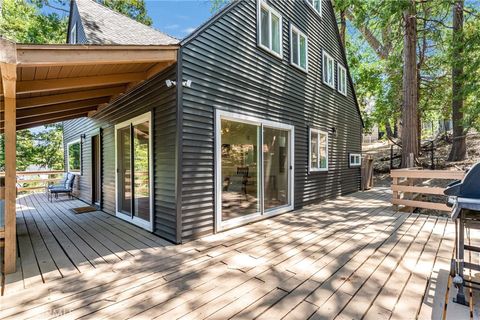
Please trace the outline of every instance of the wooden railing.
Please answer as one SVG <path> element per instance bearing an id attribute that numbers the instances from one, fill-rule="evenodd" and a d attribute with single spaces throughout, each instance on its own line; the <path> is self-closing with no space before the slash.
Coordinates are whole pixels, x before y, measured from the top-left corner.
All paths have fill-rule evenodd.
<path id="1" fill-rule="evenodd" d="M 466 173 L 462 171 L 444 170 L 422 170 L 418 168 L 413 168 L 411 169 L 399 169 L 391 171 L 392 184 L 391 187 L 393 193 L 392 204 L 398 206 L 404 206 L 411 209 L 418 208 L 430 209 L 442 211 L 451 211 L 444 201 L 443 203 L 430 201 L 423 199 L 425 195 L 432 195 L 443 196 L 444 187 L 434 186 L 429 186 L 429 184 L 435 184 L 433 180 L 462 180 Z"/>
<path id="2" fill-rule="evenodd" d="M 61 181 L 64 170 L 56 170 L 54 171 L 17 171 L 16 175 L 17 177 L 17 190 L 19 193 L 24 192 L 31 192 L 37 190 L 45 189 L 49 184 L 53 184 Z M 4 176 L 4 172 L 0 172 L 0 177 Z"/>

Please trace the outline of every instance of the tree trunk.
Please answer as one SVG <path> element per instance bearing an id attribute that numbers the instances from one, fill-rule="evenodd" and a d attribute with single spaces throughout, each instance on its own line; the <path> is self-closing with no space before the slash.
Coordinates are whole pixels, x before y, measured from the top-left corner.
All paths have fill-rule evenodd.
<path id="1" fill-rule="evenodd" d="M 466 134 L 463 122 L 463 61 L 462 43 L 463 41 L 463 14 L 464 0 L 456 0 L 453 6 L 453 31 L 452 44 L 453 48 L 452 71 L 452 110 L 453 132 L 453 139 L 452 148 L 450 152 L 448 160 L 451 161 L 460 161 L 465 159 L 466 155 Z"/>
<path id="2" fill-rule="evenodd" d="M 345 10 L 341 10 L 340 13 L 340 35 L 343 46 L 345 49 L 346 41 L 346 12 Z"/>
<path id="3" fill-rule="evenodd" d="M 409 8 L 405 10 L 403 14 L 404 26 L 404 47 L 403 54 L 404 58 L 403 77 L 403 95 L 402 118 L 402 125 L 403 125 L 401 137 L 402 143 L 402 167 L 406 168 L 414 166 L 415 161 L 418 157 L 418 124 L 417 97 L 418 93 L 417 80 L 417 58 L 416 54 L 417 32 L 416 23 L 415 0 L 411 0 Z"/>
<path id="4" fill-rule="evenodd" d="M 392 129 L 391 126 L 390 122 L 387 120 L 385 123 L 386 134 L 388 138 L 394 138 L 394 134 Z"/>

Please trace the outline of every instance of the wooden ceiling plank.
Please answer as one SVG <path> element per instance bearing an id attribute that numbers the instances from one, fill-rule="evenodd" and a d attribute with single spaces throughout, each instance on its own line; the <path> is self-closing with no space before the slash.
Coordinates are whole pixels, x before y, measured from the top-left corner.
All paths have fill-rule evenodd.
<path id="1" fill-rule="evenodd" d="M 42 106 L 56 104 L 69 102 L 93 98 L 96 98 L 110 96 L 114 96 L 119 94 L 126 90 L 126 86 L 118 86 L 116 87 L 72 92 L 60 94 L 28 98 L 17 99 L 17 110 L 25 108 L 39 107 Z"/>
<path id="2" fill-rule="evenodd" d="M 70 116 L 75 116 L 81 114 L 88 114 L 88 111 L 85 110 L 93 107 L 87 107 L 83 109 L 76 109 L 78 110 L 60 112 L 52 114 L 42 115 L 34 117 L 27 118 L 21 119 L 17 119 L 17 126 L 27 125 L 34 124 L 42 125 L 45 121 L 51 121 L 49 120 L 59 119 Z"/>
<path id="3" fill-rule="evenodd" d="M 17 83 L 17 93 L 40 92 L 47 92 L 53 90 L 57 90 L 81 88 L 92 88 L 104 85 L 113 85 L 139 81 L 144 80 L 146 76 L 144 72 L 140 73 L 131 73 L 97 76 L 73 78 L 43 80 L 23 81 Z"/>

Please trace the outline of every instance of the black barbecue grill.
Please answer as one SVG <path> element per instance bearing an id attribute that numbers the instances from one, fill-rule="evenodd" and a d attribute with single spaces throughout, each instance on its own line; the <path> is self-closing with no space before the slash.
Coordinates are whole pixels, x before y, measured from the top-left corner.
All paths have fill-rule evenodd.
<path id="1" fill-rule="evenodd" d="M 464 279 L 464 268 L 480 271 L 480 265 L 464 261 L 465 250 L 476 252 L 480 252 L 480 247 L 465 245 L 465 228 L 472 229 L 470 228 L 480 229 L 480 163 L 477 163 L 468 171 L 463 180 L 454 182 L 448 185 L 444 192 L 448 197 L 447 204 L 452 207 L 451 219 L 455 222 L 456 234 L 456 244 L 455 257 L 452 261 L 451 274 L 454 283 L 457 289 L 457 295 L 454 301 L 461 304 L 468 305 L 465 298 L 464 287 L 468 287 L 476 289 L 480 289 L 480 283 L 473 281 Z"/>

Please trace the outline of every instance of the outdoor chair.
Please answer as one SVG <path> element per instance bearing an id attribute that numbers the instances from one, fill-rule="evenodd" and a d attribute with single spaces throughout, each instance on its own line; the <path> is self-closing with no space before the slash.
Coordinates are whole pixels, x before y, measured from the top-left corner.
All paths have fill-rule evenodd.
<path id="1" fill-rule="evenodd" d="M 50 184 L 46 186 L 46 193 L 48 194 L 50 189 L 58 188 L 63 187 L 64 187 L 69 175 L 72 174 L 68 172 L 64 174 L 61 180 L 58 183 L 54 184 Z"/>
<path id="2" fill-rule="evenodd" d="M 55 199 L 58 199 L 58 195 L 61 194 L 67 194 L 70 200 L 71 197 L 72 199 L 72 195 L 75 179 L 75 175 L 71 173 L 67 173 L 65 182 L 63 184 L 53 185 L 48 187 L 48 199 L 53 202 L 53 197 L 55 197 Z"/>

